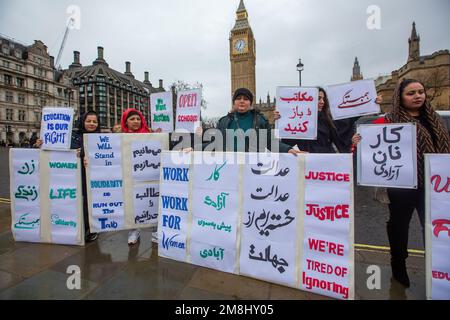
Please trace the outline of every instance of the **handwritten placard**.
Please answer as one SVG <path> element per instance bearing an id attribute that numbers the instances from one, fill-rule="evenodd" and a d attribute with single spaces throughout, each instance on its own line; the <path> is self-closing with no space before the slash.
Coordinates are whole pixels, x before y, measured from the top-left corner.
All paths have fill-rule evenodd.
<path id="1" fill-rule="evenodd" d="M 200 89 L 196 89 L 194 90 L 190 90 L 182 91 L 178 92 L 177 102 L 176 131 L 182 131 L 186 132 L 195 133 L 196 129 L 200 126 L 200 114 L 201 110 L 202 90 Z"/>
<path id="2" fill-rule="evenodd" d="M 39 167 L 40 165 L 39 150 L 15 149 L 10 149 L 10 164 L 12 161 L 11 186 L 11 191 L 12 232 L 16 241 L 40 242 L 40 196 L 40 184 Z"/>
<path id="3" fill-rule="evenodd" d="M 277 109 L 280 113 L 281 118 L 275 122 L 276 134 L 277 138 L 294 139 L 307 139 L 312 140 L 317 138 L 318 101 L 318 88 L 296 87 L 277 87 Z"/>
<path id="4" fill-rule="evenodd" d="M 128 134 L 89 134 L 85 136 L 88 146 L 88 161 L 89 167 L 87 171 L 89 213 L 91 229 L 97 232 L 105 232 L 144 227 L 157 226 L 159 199 L 159 181 L 161 157 L 161 151 L 168 148 L 168 135 L 160 133 L 136 134 L 126 133 Z"/>
<path id="5" fill-rule="evenodd" d="M 298 186 L 298 165 L 297 158 L 287 154 L 272 154 L 266 157 L 262 156 L 253 165 L 249 160 L 244 167 L 244 213 L 241 228 L 241 243 L 240 266 L 241 273 L 258 278 L 295 287 L 297 282 L 296 263 L 296 254 L 299 250 L 297 244 L 297 225 L 299 213 L 297 201 L 299 191 Z"/>
<path id="6" fill-rule="evenodd" d="M 70 150 L 72 127 L 74 110 L 71 108 L 43 107 L 42 112 L 42 118 L 40 135 L 43 143 L 41 148 L 47 150 Z"/>
<path id="7" fill-rule="evenodd" d="M 160 128 L 161 132 L 168 133 L 173 132 L 173 111 L 172 92 L 158 92 L 150 95 L 151 113 L 151 121 L 152 129 L 156 129 Z"/>
<path id="8" fill-rule="evenodd" d="M 238 181 L 239 167 L 236 160 L 236 155 L 230 154 L 231 158 L 227 157 L 213 161 L 213 155 L 208 153 L 195 153 L 194 160 L 193 202 L 191 239 L 190 254 L 192 263 L 202 266 L 209 267 L 226 272 L 234 272 L 236 267 L 236 247 L 237 227 L 238 223 L 236 213 L 238 209 Z"/>
<path id="9" fill-rule="evenodd" d="M 140 181 L 159 180 L 160 170 L 160 163 L 162 146 L 160 141 L 133 141 L 131 145 L 131 164 L 132 176 L 135 181 Z"/>
<path id="10" fill-rule="evenodd" d="M 75 152 L 65 152 L 55 151 L 50 154 L 49 168 L 50 172 L 49 197 L 51 200 L 50 210 L 51 224 L 51 231 L 52 241 L 56 243 L 67 244 L 72 244 L 77 242 L 79 223 L 77 206 L 78 196 L 78 181 L 77 172 L 79 172 L 78 159 Z"/>
<path id="11" fill-rule="evenodd" d="M 225 272 L 243 275 L 341 299 L 354 299 L 354 286 L 352 164 L 351 155 L 307 155 L 239 153 L 224 153 L 193 152 L 189 154 L 175 152 L 163 152 L 161 181 L 159 227 L 159 255 Z M 323 198 L 324 194 L 332 194 L 331 199 Z"/>
<path id="12" fill-rule="evenodd" d="M 380 113 L 380 106 L 374 102 L 377 96 L 374 80 L 360 80 L 338 85 L 328 86 L 326 90 L 332 116 L 334 120 L 372 114 L 376 114 Z"/>
<path id="13" fill-rule="evenodd" d="M 89 176 L 88 184 L 90 213 L 90 223 L 92 232 L 101 232 L 119 230 L 123 229 L 125 225 L 124 219 L 124 207 L 122 161 L 121 134 L 89 134 L 84 136 L 87 138 L 88 152 Z"/>
<path id="14" fill-rule="evenodd" d="M 374 124 L 364 125 L 358 125 L 357 132 L 361 135 L 362 139 L 358 146 L 357 154 L 358 160 L 358 184 L 368 186 L 381 186 L 401 188 L 417 188 L 417 162 L 416 139 L 416 127 L 414 123 L 393 124 L 379 125 Z"/>
<path id="15" fill-rule="evenodd" d="M 134 187 L 134 209 L 135 215 L 134 220 L 135 224 L 157 224 L 158 213 L 159 191 L 159 183 L 147 183 Z"/>
<path id="16" fill-rule="evenodd" d="M 179 158 L 176 153 L 167 152 L 163 152 L 161 161 L 162 165 L 162 172 L 160 178 L 160 194 L 159 207 L 158 230 L 158 255 L 170 258 L 180 261 L 186 261 L 187 253 L 187 236 L 189 213 L 188 201 L 189 195 L 190 169 L 191 158 L 189 154 L 182 153 Z"/>
<path id="17" fill-rule="evenodd" d="M 353 289 L 353 268 L 352 261 L 353 245 L 351 227 L 351 218 L 353 214 L 353 209 L 351 192 L 352 188 L 352 169 L 348 155 L 335 155 L 331 158 L 329 155 L 311 154 L 306 156 L 305 171 L 305 194 L 302 266 L 301 281 L 303 290 L 309 291 L 334 297 L 340 299 L 347 299 L 354 294 L 349 291 Z"/>
<path id="18" fill-rule="evenodd" d="M 450 158 L 450 154 L 427 154 L 425 157 L 426 218 L 426 277 L 427 281 L 426 290 L 428 299 L 441 300 L 450 300 L 450 261 L 449 257 L 450 247 L 450 168 L 449 164 Z"/>
<path id="19" fill-rule="evenodd" d="M 79 161 L 75 151 L 42 151 L 38 149 L 10 149 L 11 197 L 12 232 L 16 241 L 37 242 L 74 245 L 84 245 L 84 231 L 81 198 L 81 189 Z"/>

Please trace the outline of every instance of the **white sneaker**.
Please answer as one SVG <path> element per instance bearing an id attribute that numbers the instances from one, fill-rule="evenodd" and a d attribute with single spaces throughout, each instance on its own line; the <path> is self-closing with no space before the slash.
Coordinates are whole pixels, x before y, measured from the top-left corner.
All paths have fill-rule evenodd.
<path id="1" fill-rule="evenodd" d="M 140 237 L 140 233 L 139 229 L 133 229 L 135 230 L 130 230 L 128 237 L 128 245 L 132 245 L 136 244 Z"/>
<path id="2" fill-rule="evenodd" d="M 154 232 L 152 232 L 152 242 L 157 243 L 158 243 L 158 232 L 156 231 Z"/>

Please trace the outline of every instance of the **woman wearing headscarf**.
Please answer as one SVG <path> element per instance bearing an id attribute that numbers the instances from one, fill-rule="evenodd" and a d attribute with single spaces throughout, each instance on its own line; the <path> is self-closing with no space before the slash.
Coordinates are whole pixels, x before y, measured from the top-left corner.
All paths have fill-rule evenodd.
<path id="1" fill-rule="evenodd" d="M 386 114 L 384 118 L 377 119 L 374 123 L 415 123 L 417 127 L 417 155 L 418 189 L 408 189 L 388 188 L 389 208 L 389 219 L 387 223 L 387 233 L 390 245 L 392 277 L 406 287 L 410 287 L 410 281 L 407 272 L 406 265 L 409 226 L 414 210 L 417 210 L 422 230 L 422 234 L 424 238 L 425 206 L 424 173 L 424 153 L 450 153 L 450 138 L 447 130 L 444 126 L 439 115 L 433 110 L 426 98 L 425 86 L 419 81 L 411 79 L 404 79 L 397 87 L 394 93 L 392 111 Z M 356 133 L 351 140 L 355 144 L 359 143 L 363 137 Z"/>
<path id="2" fill-rule="evenodd" d="M 161 132 L 161 128 L 154 131 L 148 127 L 145 119 L 141 112 L 135 109 L 131 108 L 124 111 L 121 118 L 121 133 L 148 133 L 157 132 L 155 133 Z M 132 245 L 136 244 L 140 237 L 140 229 L 134 229 L 129 231 L 128 240 L 128 244 Z"/>
<path id="3" fill-rule="evenodd" d="M 78 129 L 72 132 L 71 145 L 71 149 L 78 149 L 78 154 L 81 159 L 84 159 L 85 155 L 84 142 L 83 137 L 85 134 L 96 133 L 101 133 L 100 128 L 99 117 L 95 111 L 89 111 L 80 117 L 78 125 Z M 84 221 L 85 229 L 85 240 L 88 242 L 92 242 L 98 238 L 98 233 L 90 233 L 88 213 L 87 193 L 86 180 L 86 169 L 84 165 L 81 166 L 82 182 L 83 208 Z"/>

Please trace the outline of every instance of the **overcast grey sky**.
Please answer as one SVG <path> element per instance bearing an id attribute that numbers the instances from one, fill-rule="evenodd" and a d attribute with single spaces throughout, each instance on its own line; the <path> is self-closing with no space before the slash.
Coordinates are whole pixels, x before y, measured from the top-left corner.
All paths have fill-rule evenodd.
<path id="1" fill-rule="evenodd" d="M 131 61 L 131 70 L 137 79 L 143 81 L 145 71 L 149 71 L 151 81 L 155 87 L 161 77 L 167 90 L 175 80 L 183 80 L 189 83 L 200 82 L 204 84 L 204 97 L 208 103 L 207 116 L 222 116 L 230 107 L 231 80 L 228 37 L 234 23 L 239 0 L 131 0 L 127 1 L 111 0 L 39 0 L 0 0 L 0 33 L 31 45 L 35 39 L 42 40 L 48 47 L 50 54 L 56 57 L 64 34 L 68 6 L 77 5 L 81 11 L 80 29 L 70 31 L 61 60 L 64 69 L 73 61 L 73 50 L 80 51 L 82 65 L 90 65 L 97 55 L 97 46 L 104 46 L 104 56 L 111 68 L 125 72 L 125 61 Z M 364 78 L 374 78 L 382 74 L 387 74 L 406 63 L 408 52 L 408 38 L 411 32 L 412 22 L 416 21 L 417 30 L 421 38 L 421 55 L 426 55 L 438 50 L 450 48 L 450 0 L 244 0 L 256 42 L 256 69 L 257 101 L 260 97 L 265 101 L 268 92 L 273 97 L 277 86 L 298 85 L 296 66 L 300 57 L 305 66 L 302 76 L 302 85 L 327 85 L 349 81 L 355 56 L 359 59 Z M 371 15 L 366 12 L 370 4 L 380 7 L 381 30 L 368 30 L 366 23 Z"/>

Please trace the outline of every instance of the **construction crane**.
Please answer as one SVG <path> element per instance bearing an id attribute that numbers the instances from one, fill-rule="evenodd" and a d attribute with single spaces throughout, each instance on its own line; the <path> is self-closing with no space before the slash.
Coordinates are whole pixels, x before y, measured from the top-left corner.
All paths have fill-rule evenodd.
<path id="1" fill-rule="evenodd" d="M 60 70 L 62 69 L 59 63 L 62 55 L 67 38 L 69 31 L 72 27 L 75 21 L 73 17 L 71 17 L 67 23 L 66 29 L 64 35 L 57 57 L 55 64 L 55 69 L 57 65 L 57 69 Z"/>

